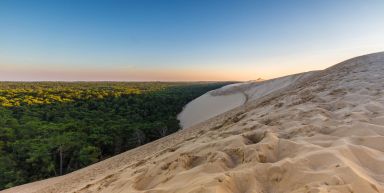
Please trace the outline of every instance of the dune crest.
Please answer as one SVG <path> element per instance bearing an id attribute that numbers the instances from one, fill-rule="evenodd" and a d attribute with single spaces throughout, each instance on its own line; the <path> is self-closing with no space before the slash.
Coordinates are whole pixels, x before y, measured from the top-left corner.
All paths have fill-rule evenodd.
<path id="1" fill-rule="evenodd" d="M 306 73 L 258 83 L 252 83 L 244 90 L 249 96 L 246 102 L 206 121 L 161 139 L 70 174 L 60 177 L 12 188 L 3 192 L 70 192 L 87 193 L 91 192 L 148 193 L 327 193 L 384 193 L 384 53 L 376 53 L 351 59 L 321 71 Z"/>

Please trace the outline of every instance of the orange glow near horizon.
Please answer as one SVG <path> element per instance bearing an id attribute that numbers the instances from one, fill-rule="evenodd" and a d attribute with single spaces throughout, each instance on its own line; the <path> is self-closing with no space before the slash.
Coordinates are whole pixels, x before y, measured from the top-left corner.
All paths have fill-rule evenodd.
<path id="1" fill-rule="evenodd" d="M 315 70 L 321 70 L 350 58 L 372 52 L 362 52 L 356 51 L 354 52 L 349 50 L 343 53 L 325 55 L 325 54 L 310 55 L 306 57 L 298 55 L 294 56 L 286 56 L 278 58 L 271 58 L 258 61 L 261 65 L 244 64 L 240 65 L 225 65 L 216 67 L 221 65 L 206 65 L 205 69 L 200 66 L 195 68 L 162 69 L 158 68 L 156 69 L 134 68 L 111 69 L 103 68 L 88 68 L 76 69 L 64 68 L 52 69 L 47 67 L 33 68 L 15 68 L 11 66 L 2 65 L 0 76 L 1 80 L 18 81 L 243 81 L 254 80 L 259 78 L 266 79 L 270 79 L 292 74 Z"/>
<path id="2" fill-rule="evenodd" d="M 270 79 L 292 74 L 316 70 L 321 70 L 347 59 L 366 54 L 384 51 L 384 1 L 365 2 L 361 1 L 351 1 L 347 3 L 339 1 L 303 1 L 299 2 L 251 1 L 180 1 L 162 2 L 122 1 L 111 3 L 107 1 L 84 1 L 79 2 L 55 1 L 49 3 L 43 1 L 23 3 L 11 1 L 0 1 L 0 81 L 245 81 L 259 79 Z"/>

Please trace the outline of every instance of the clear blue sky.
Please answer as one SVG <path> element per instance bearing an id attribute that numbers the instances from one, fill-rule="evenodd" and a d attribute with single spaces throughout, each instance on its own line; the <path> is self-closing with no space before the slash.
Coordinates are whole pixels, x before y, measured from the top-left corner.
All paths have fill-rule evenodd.
<path id="1" fill-rule="evenodd" d="M 271 78 L 297 72 L 324 68 L 352 56 L 384 50 L 384 1 L 380 0 L 283 0 L 279 1 L 213 0 L 0 0 L 0 80 L 246 80 L 259 78 Z"/>

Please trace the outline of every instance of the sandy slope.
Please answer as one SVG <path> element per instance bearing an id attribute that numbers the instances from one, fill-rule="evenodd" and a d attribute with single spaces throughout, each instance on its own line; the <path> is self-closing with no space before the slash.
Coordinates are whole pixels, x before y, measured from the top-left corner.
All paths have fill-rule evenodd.
<path id="1" fill-rule="evenodd" d="M 17 187 L 3 192 L 77 192 L 86 193 L 90 192 L 149 193 L 259 193 L 352 193 L 384 193 L 384 53 L 378 53 L 349 60 L 322 71 L 307 74 L 288 86 L 248 102 L 243 105 L 195 126 L 181 131 L 172 135 L 65 176 Z"/>
<path id="2" fill-rule="evenodd" d="M 240 92 L 233 93 L 226 95 L 218 95 L 214 96 L 209 92 L 195 99 L 186 105 L 183 110 L 178 116 L 178 118 L 180 121 L 180 125 L 184 128 L 188 128 L 192 126 L 207 120 L 213 117 L 235 108 L 240 106 L 244 104 L 246 100 L 246 98 L 244 94 Z"/>
<path id="3" fill-rule="evenodd" d="M 296 74 L 278 78 L 264 81 L 251 81 L 243 83 L 238 83 L 225 86 L 221 88 L 206 93 L 187 104 L 183 111 L 178 116 L 180 123 L 183 128 L 188 128 L 195 125 L 240 106 L 251 101 L 256 100 L 260 98 L 289 86 L 316 72 L 307 72 L 305 73 Z"/>

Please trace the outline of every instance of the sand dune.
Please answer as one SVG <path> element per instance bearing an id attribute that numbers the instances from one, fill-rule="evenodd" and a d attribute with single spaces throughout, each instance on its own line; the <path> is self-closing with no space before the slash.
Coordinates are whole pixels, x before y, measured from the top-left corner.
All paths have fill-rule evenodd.
<path id="1" fill-rule="evenodd" d="M 278 78 L 264 81 L 252 81 L 227 85 L 219 89 L 211 91 L 197 98 L 189 103 L 178 116 L 182 127 L 184 128 L 188 128 L 202 122 L 240 106 L 251 101 L 255 100 L 284 88 L 297 82 L 314 73 L 315 72 L 308 72 L 304 73 L 296 74 Z"/>
<path id="2" fill-rule="evenodd" d="M 186 105 L 183 110 L 178 116 L 179 121 L 182 128 L 188 128 L 192 126 L 207 120 L 218 115 L 242 105 L 246 102 L 246 96 L 241 92 L 236 92 L 228 94 L 213 95 L 212 92 L 209 92 L 195 99 Z"/>
<path id="3" fill-rule="evenodd" d="M 324 70 L 320 71 L 285 77 L 279 84 L 273 82 L 253 83 L 245 90 L 249 98 L 244 104 L 208 120 L 161 139 L 73 173 L 61 177 L 33 183 L 7 190 L 2 192 L 69 192 L 88 193 L 92 192 L 119 193 L 331 193 L 384 193 L 384 53 L 377 53 L 351 59 Z"/>

